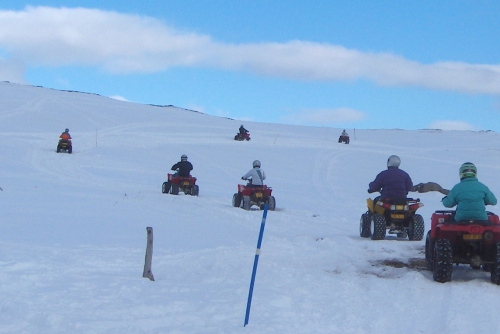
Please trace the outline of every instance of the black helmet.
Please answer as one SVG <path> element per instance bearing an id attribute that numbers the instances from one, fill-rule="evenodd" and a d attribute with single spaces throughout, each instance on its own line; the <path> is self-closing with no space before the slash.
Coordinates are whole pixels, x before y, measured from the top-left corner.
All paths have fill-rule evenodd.
<path id="1" fill-rule="evenodd" d="M 69 130 L 67 127 L 65 130 L 66 133 L 70 131 Z"/>
<path id="2" fill-rule="evenodd" d="M 183 154 L 182 156 L 181 154 L 181 161 L 187 161 L 188 158 L 187 155 Z"/>

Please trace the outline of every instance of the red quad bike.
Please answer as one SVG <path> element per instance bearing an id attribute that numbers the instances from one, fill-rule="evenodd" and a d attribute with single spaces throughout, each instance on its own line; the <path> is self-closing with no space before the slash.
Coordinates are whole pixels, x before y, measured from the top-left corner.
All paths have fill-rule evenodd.
<path id="1" fill-rule="evenodd" d="M 189 176 L 187 177 L 175 176 L 172 174 L 168 174 L 168 181 L 162 184 L 162 193 L 169 193 L 173 195 L 178 195 L 181 190 L 185 195 L 198 196 L 199 194 L 199 186 L 195 184 L 197 179 L 195 177 Z"/>
<path id="2" fill-rule="evenodd" d="M 272 188 L 268 187 L 265 185 L 261 186 L 249 187 L 239 184 L 238 187 L 238 192 L 233 195 L 232 205 L 235 207 L 241 207 L 245 210 L 250 210 L 252 205 L 257 205 L 262 211 L 264 208 L 264 206 L 267 202 L 269 210 L 274 211 L 276 206 L 276 202 L 274 196 L 271 196 Z"/>
<path id="3" fill-rule="evenodd" d="M 367 200 L 368 211 L 361 215 L 360 224 L 360 236 L 366 238 L 370 237 L 373 240 L 381 240 L 385 239 L 386 231 L 390 234 L 396 234 L 398 238 L 407 238 L 411 241 L 418 241 L 423 239 L 424 231 L 424 221 L 422 216 L 415 212 L 424 205 L 419 199 L 415 199 L 409 198 L 397 201 L 388 199 L 384 199 L 378 198 L 376 202 L 369 197 Z"/>
<path id="4" fill-rule="evenodd" d="M 244 140 L 248 141 L 252 138 L 250 138 L 250 133 L 246 133 L 240 134 L 242 133 L 237 133 L 234 138 L 234 140 L 240 141 L 244 141 Z"/>
<path id="5" fill-rule="evenodd" d="M 58 153 L 62 152 L 66 152 L 70 154 L 72 153 L 72 144 L 71 140 L 65 139 L 60 139 L 57 146 L 56 151 Z"/>
<path id="6" fill-rule="evenodd" d="M 341 135 L 338 140 L 338 143 L 342 143 L 349 144 L 349 136 L 347 135 Z"/>
<path id="7" fill-rule="evenodd" d="M 483 221 L 477 220 L 463 221 L 455 222 L 454 217 L 455 211 L 449 210 L 436 211 L 432 216 L 431 230 L 427 232 L 425 247 L 425 256 L 427 269 L 433 272 L 433 277 L 434 281 L 442 283 L 451 281 L 453 262 L 457 265 L 462 264 L 468 264 L 474 269 L 482 268 L 491 273 L 491 281 L 500 286 L 500 220 L 498 216 L 490 212 L 487 212 L 488 220 Z"/>

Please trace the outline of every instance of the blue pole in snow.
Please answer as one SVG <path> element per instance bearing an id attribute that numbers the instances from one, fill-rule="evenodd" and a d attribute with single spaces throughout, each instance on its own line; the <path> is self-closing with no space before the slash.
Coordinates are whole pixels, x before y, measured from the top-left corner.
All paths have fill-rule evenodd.
<path id="1" fill-rule="evenodd" d="M 246 311 L 244 327 L 248 324 L 252 298 L 254 284 L 257 268 L 260 253 L 260 249 L 262 241 L 264 230 L 267 214 L 268 209 L 268 205 L 266 202 L 264 209 L 260 230 L 257 246 L 254 262 L 252 274 L 249 291 Z"/>

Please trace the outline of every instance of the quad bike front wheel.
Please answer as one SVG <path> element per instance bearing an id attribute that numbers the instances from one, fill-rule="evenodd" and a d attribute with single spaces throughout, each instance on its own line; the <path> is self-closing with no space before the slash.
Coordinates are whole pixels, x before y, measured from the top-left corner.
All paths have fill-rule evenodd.
<path id="1" fill-rule="evenodd" d="M 370 226 L 370 232 L 372 241 L 373 240 L 383 240 L 385 239 L 386 231 L 386 220 L 384 216 L 380 214 L 373 214 Z"/>
<path id="2" fill-rule="evenodd" d="M 453 249 L 451 243 L 448 239 L 437 239 L 434 246 L 433 263 L 433 277 L 434 281 L 442 283 L 446 282 L 451 281 L 453 261 Z"/>
<path id="3" fill-rule="evenodd" d="M 371 236 L 370 228 L 370 224 L 371 218 L 369 213 L 365 213 L 361 215 L 360 222 L 360 237 L 367 238 Z"/>

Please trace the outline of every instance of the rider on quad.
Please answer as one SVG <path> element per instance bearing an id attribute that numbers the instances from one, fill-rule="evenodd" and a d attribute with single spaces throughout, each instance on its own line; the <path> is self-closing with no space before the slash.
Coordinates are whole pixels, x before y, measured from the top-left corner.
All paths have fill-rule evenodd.
<path id="1" fill-rule="evenodd" d="M 394 199 L 405 199 L 409 191 L 412 191 L 413 185 L 411 178 L 407 173 L 399 168 L 401 161 L 399 157 L 395 155 L 391 155 L 387 161 L 387 169 L 379 173 L 376 177 L 374 181 L 369 184 L 368 193 L 380 192 L 381 193 L 380 197 L 383 199 L 387 198 Z"/>
<path id="2" fill-rule="evenodd" d="M 72 153 L 72 146 L 71 137 L 69 133 L 69 129 L 66 128 L 64 132 L 60 135 L 60 138 L 57 145 L 56 151 L 57 153 L 62 152 L 66 152 L 70 154 Z"/>
<path id="3" fill-rule="evenodd" d="M 181 157 L 181 161 L 177 163 L 172 166 L 171 170 L 176 171 L 175 174 L 167 174 L 167 181 L 162 184 L 162 193 L 169 193 L 177 196 L 180 190 L 185 193 L 193 196 L 198 196 L 199 192 L 199 186 L 195 184 L 197 179 L 191 176 L 190 171 L 194 169 L 192 165 L 187 159 L 187 157 L 184 153 Z"/>
<path id="4" fill-rule="evenodd" d="M 400 238 L 407 238 L 412 241 L 417 241 L 422 239 L 424 232 L 424 222 L 422 216 L 416 213 L 417 209 L 424 205 L 417 199 L 407 198 L 408 192 L 413 190 L 413 184 L 409 175 L 404 171 L 399 169 L 400 159 L 397 155 L 391 155 L 387 161 L 387 170 L 383 171 L 377 175 L 374 181 L 369 184 L 368 193 L 379 192 L 382 194 L 374 199 L 367 199 L 368 211 L 361 216 L 360 223 L 360 236 L 366 238 L 371 237 L 372 240 L 381 240 L 385 239 L 386 233 L 395 234 Z"/>
<path id="5" fill-rule="evenodd" d="M 349 136 L 345 129 L 344 129 L 339 137 L 338 142 L 338 143 L 342 143 L 349 144 Z"/>
<path id="6" fill-rule="evenodd" d="M 245 141 L 243 140 L 249 141 L 250 139 L 250 135 L 248 130 L 243 127 L 245 126 L 241 125 L 239 128 L 238 133 L 235 135 L 234 140 L 241 141 Z"/>
<path id="7" fill-rule="evenodd" d="M 247 129 L 245 129 L 243 125 L 240 125 L 239 130 L 239 135 L 242 137 L 249 132 Z"/>
<path id="8" fill-rule="evenodd" d="M 257 206 L 262 210 L 264 210 L 267 204 L 269 210 L 274 211 L 276 207 L 276 201 L 272 193 L 272 188 L 263 184 L 266 177 L 264 172 L 261 168 L 260 170 L 261 164 L 259 160 L 255 160 L 253 163 L 253 168 L 241 178 L 244 180 L 249 180 L 247 185 L 238 184 L 238 192 L 233 195 L 233 201 L 232 203 L 234 207 L 240 207 L 246 210 L 250 210 L 253 205 Z"/>
<path id="9" fill-rule="evenodd" d="M 259 160 L 255 160 L 253 163 L 253 168 L 247 173 L 243 176 L 242 175 L 242 180 L 250 180 L 246 187 L 260 187 L 264 185 L 263 181 L 266 177 L 265 173 L 261 168 L 260 170 L 261 164 Z"/>
<path id="10" fill-rule="evenodd" d="M 478 181 L 477 177 L 477 168 L 473 163 L 465 162 L 459 169 L 460 182 L 453 187 L 448 195 L 442 199 L 443 206 L 450 208 L 456 206 L 455 219 L 457 222 L 463 220 L 488 220 L 485 205 L 497 205 L 497 200 L 495 196 L 486 185 Z"/>
<path id="11" fill-rule="evenodd" d="M 67 127 L 64 132 L 60 135 L 60 139 L 64 140 L 68 140 L 68 141 L 72 139 L 69 133 L 69 129 Z"/>
<path id="12" fill-rule="evenodd" d="M 188 159 L 187 155 L 183 154 L 181 157 L 181 161 L 174 164 L 170 169 L 177 172 L 173 175 L 176 176 L 185 177 L 189 177 L 190 175 L 190 171 L 193 170 L 193 165 L 186 159 Z"/>

